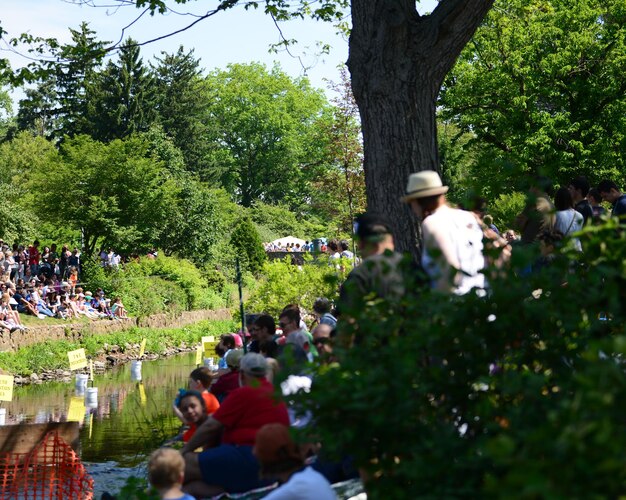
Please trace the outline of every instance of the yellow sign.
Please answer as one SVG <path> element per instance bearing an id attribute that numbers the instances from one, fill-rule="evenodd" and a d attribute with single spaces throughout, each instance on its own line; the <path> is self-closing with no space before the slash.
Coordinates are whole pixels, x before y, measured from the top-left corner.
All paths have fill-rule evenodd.
<path id="1" fill-rule="evenodd" d="M 94 379 L 93 373 L 94 365 L 93 360 L 90 359 L 89 362 L 89 369 L 90 373 L 89 380 L 93 381 Z"/>
<path id="2" fill-rule="evenodd" d="M 138 384 L 139 388 L 140 400 L 142 405 L 145 406 L 146 406 L 147 402 L 147 399 L 144 386 L 142 383 L 140 383 Z"/>
<path id="3" fill-rule="evenodd" d="M 140 346 L 139 354 L 139 358 L 141 358 L 144 356 L 147 339 L 145 338 L 143 338 L 143 339 Z"/>
<path id="4" fill-rule="evenodd" d="M 87 361 L 84 348 L 83 348 L 72 351 L 67 352 L 69 360 L 70 370 L 75 370 L 87 367 Z"/>
<path id="5" fill-rule="evenodd" d="M 195 363 L 196 365 L 200 365 L 202 362 L 203 354 L 203 350 L 202 346 L 198 346 L 196 353 Z"/>
<path id="6" fill-rule="evenodd" d="M 11 401 L 13 396 L 14 377 L 10 375 L 0 375 L 0 401 Z"/>
<path id="7" fill-rule="evenodd" d="M 84 398 L 80 397 L 72 397 L 70 401 L 69 409 L 68 410 L 67 421 L 76 421 L 82 423 L 84 419 L 86 411 L 85 403 L 84 402 Z"/>
<path id="8" fill-rule="evenodd" d="M 89 420 L 89 438 L 91 441 L 92 436 L 93 422 L 93 413 L 90 413 Z"/>
<path id="9" fill-rule="evenodd" d="M 219 344 L 219 340 L 215 340 L 215 336 L 202 336 L 202 344 L 204 352 L 204 357 L 208 357 L 216 355 L 215 350 L 216 346 Z"/>

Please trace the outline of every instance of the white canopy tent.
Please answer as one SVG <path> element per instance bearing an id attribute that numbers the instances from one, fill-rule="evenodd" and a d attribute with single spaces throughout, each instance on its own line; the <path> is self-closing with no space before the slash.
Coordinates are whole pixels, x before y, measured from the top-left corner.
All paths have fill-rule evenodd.
<path id="1" fill-rule="evenodd" d="M 285 236 L 287 237 L 280 238 L 271 242 L 272 245 L 278 246 L 284 248 L 288 245 L 286 244 L 292 245 L 296 245 L 296 244 L 300 245 L 300 247 L 306 243 L 305 240 L 300 239 L 292 236 Z"/>

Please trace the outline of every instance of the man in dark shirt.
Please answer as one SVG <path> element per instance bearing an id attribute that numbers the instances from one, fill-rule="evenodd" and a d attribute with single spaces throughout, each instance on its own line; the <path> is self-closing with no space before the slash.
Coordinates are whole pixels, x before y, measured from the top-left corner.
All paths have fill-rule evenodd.
<path id="1" fill-rule="evenodd" d="M 389 299 L 402 297 L 405 291 L 405 280 L 401 267 L 402 255 L 395 252 L 395 248 L 391 225 L 385 217 L 379 214 L 367 213 L 357 218 L 355 222 L 355 234 L 358 245 L 358 249 L 363 259 L 362 263 L 351 271 L 341 288 L 337 307 L 338 323 L 351 320 L 352 315 L 362 309 L 367 296 L 373 296 Z M 347 348 L 360 339 L 346 336 L 342 328 L 338 328 L 338 342 Z"/>
<path id="2" fill-rule="evenodd" d="M 622 223 L 626 223 L 626 201 L 626 197 L 614 182 L 610 180 L 603 180 L 598 185 L 597 189 L 602 197 L 603 200 L 609 202 L 613 205 L 612 216 L 616 216 L 621 219 Z"/>
<path id="3" fill-rule="evenodd" d="M 575 210 L 583 215 L 584 225 L 593 220 L 593 210 L 590 203 L 587 199 L 587 195 L 590 189 L 589 183 L 585 177 L 580 176 L 571 180 L 568 186 L 568 190 L 569 190 L 573 200 Z"/>

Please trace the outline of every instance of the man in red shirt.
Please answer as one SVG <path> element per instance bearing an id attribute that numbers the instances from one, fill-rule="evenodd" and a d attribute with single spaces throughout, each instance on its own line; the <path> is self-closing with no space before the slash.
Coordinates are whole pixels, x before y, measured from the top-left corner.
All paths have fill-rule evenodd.
<path id="1" fill-rule="evenodd" d="M 220 408 L 199 427 L 194 435 L 181 451 L 186 460 L 184 491 L 199 498 L 214 496 L 223 492 L 238 493 L 261 487 L 267 483 L 260 480 L 258 463 L 252 452 L 257 431 L 268 423 L 278 423 L 289 426 L 289 419 L 286 404 L 276 401 L 272 384 L 266 380 L 267 364 L 263 356 L 256 353 L 248 353 L 241 359 L 239 372 L 242 386 L 231 393 L 224 401 Z M 202 446 L 209 449 L 195 454 L 194 450 Z"/>

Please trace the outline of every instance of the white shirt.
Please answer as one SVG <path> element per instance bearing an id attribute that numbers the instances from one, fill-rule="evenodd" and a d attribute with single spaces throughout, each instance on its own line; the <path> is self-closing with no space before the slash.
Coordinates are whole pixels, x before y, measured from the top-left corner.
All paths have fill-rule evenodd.
<path id="1" fill-rule="evenodd" d="M 555 215 L 556 215 L 554 228 L 559 231 L 565 236 L 567 236 L 575 232 L 582 230 L 584 222 L 584 216 L 572 208 L 569 209 L 557 211 Z M 578 238 L 573 238 L 574 245 L 578 251 L 582 251 L 582 246 Z"/>
<path id="2" fill-rule="evenodd" d="M 433 281 L 433 287 L 443 291 L 447 291 L 460 295 L 467 293 L 473 288 L 483 289 L 486 285 L 485 277 L 481 272 L 485 266 L 485 260 L 483 254 L 483 233 L 474 215 L 470 212 L 452 208 L 443 204 L 423 221 L 422 226 L 424 247 L 422 254 L 422 265 Z"/>
<path id="3" fill-rule="evenodd" d="M 264 500 L 336 500 L 337 497 L 330 484 L 325 477 L 310 467 L 306 467 L 305 469 L 292 475 L 288 481 L 264 497 Z"/>

